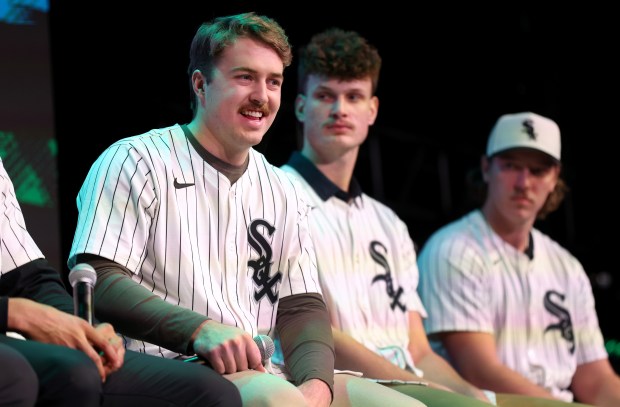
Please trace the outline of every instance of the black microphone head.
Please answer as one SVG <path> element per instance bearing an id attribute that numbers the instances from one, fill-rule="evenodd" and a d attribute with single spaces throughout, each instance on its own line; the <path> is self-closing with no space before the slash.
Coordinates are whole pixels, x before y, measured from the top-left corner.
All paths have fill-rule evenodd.
<path id="1" fill-rule="evenodd" d="M 94 287 L 97 279 L 97 275 L 95 269 L 90 265 L 86 263 L 79 263 L 72 268 L 68 276 L 69 281 L 72 287 L 75 287 L 75 284 L 79 282 L 84 282 Z"/>
<path id="2" fill-rule="evenodd" d="M 271 358 L 275 351 L 275 346 L 272 338 L 266 335 L 258 335 L 253 338 L 259 349 L 261 354 L 261 358 L 263 361 L 267 360 Z"/>

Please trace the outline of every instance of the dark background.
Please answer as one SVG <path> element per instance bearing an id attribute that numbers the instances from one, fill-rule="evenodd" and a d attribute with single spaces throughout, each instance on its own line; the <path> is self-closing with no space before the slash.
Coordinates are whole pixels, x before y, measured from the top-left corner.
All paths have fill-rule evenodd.
<path id="1" fill-rule="evenodd" d="M 561 208 L 538 226 L 580 258 L 592 280 L 603 331 L 607 339 L 620 337 L 613 314 L 620 302 L 617 263 L 618 240 L 616 143 L 619 81 L 617 57 L 619 27 L 610 6 L 531 6 L 523 2 L 497 6 L 392 4 L 388 2 L 290 2 L 267 5 L 229 1 L 225 4 L 203 1 L 151 2 L 68 2 L 51 0 L 50 30 L 61 213 L 62 253 L 69 253 L 77 216 L 75 198 L 91 164 L 104 149 L 115 140 L 191 119 L 186 71 L 190 41 L 201 22 L 221 15 L 253 10 L 276 19 L 286 31 L 295 49 L 308 41 L 311 35 L 331 25 L 358 31 L 377 47 L 384 60 L 378 94 L 381 101 L 379 118 L 362 150 L 356 172 L 366 191 L 394 208 L 409 225 L 411 237 L 420 246 L 432 231 L 469 209 L 465 193 L 465 173 L 478 164 L 489 131 L 500 114 L 528 110 L 553 118 L 562 130 L 564 176 L 572 190 Z M 282 105 L 275 123 L 258 148 L 276 165 L 283 164 L 297 144 L 293 104 L 296 87 L 296 62 L 285 71 Z"/>

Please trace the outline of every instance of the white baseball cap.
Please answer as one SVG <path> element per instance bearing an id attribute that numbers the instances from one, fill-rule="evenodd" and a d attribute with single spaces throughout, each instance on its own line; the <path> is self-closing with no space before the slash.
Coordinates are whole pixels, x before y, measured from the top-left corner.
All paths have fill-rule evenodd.
<path id="1" fill-rule="evenodd" d="M 559 162 L 561 158 L 561 144 L 560 131 L 558 126 L 554 121 L 550 119 L 531 112 L 521 112 L 523 113 L 505 114 L 500 117 L 493 128 L 489 137 L 486 154 L 489 157 L 509 149 L 518 148 L 529 148 L 541 151 L 547 154 Z"/>

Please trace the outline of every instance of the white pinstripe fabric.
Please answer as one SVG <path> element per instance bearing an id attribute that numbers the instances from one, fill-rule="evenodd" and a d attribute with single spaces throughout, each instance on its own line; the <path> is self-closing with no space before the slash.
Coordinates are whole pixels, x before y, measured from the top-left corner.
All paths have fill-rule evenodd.
<path id="1" fill-rule="evenodd" d="M 577 365 L 607 357 L 602 335 L 599 328 L 591 286 L 585 272 L 577 259 L 551 239 L 536 229 L 532 231 L 534 256 L 532 260 L 524 253 L 519 252 L 496 235 L 486 222 L 480 211 L 476 210 L 439 230 L 427 240 L 418 257 L 420 273 L 420 295 L 429 312 L 425 327 L 428 334 L 445 331 L 466 331 L 489 332 L 495 336 L 498 355 L 504 364 L 567 401 L 572 400 L 572 394 L 567 390 Z M 560 323 L 560 318 L 545 308 L 545 295 L 555 303 L 567 310 L 572 322 L 575 349 L 571 354 L 572 341 L 562 337 L 560 329 L 550 328 Z M 438 353 L 448 357 L 439 344 L 432 342 Z"/>
<path id="2" fill-rule="evenodd" d="M 283 169 L 295 175 L 304 189 L 313 208 L 309 214 L 310 227 L 315 247 L 322 290 L 330 315 L 332 325 L 345 332 L 370 349 L 403 368 L 414 368 L 414 362 L 408 349 L 409 339 L 408 312 L 415 311 L 426 317 L 426 313 L 417 293 L 418 275 L 415 250 L 406 226 L 390 208 L 364 194 L 348 203 L 334 196 L 324 201 L 298 172 L 286 164 Z M 387 280 L 383 278 L 389 270 L 392 293 L 402 290 L 397 302 L 406 308 L 401 309 L 389 294 Z M 378 242 L 374 246 L 374 259 L 370 247 L 373 242 Z"/>
<path id="3" fill-rule="evenodd" d="M 302 201 L 295 186 L 284 172 L 268 163 L 262 154 L 251 149 L 248 170 L 232 186 L 227 178 L 205 162 L 200 153 L 187 139 L 180 126 L 176 125 L 118 141 L 105 150 L 93 165 L 78 195 L 79 220 L 69 258 L 69 266 L 74 265 L 76 253 L 91 253 L 116 261 L 133 271 L 135 280 L 167 301 L 205 314 L 217 321 L 242 328 L 254 336 L 258 334 L 273 334 L 277 308 L 265 295 L 257 302 L 253 296 L 258 289 L 252 279 L 254 271 L 247 263 L 264 255 L 272 276 L 281 271 L 282 279 L 270 289 L 283 297 L 299 293 L 320 292 L 314 252 L 307 230 L 307 204 Z M 160 348 L 146 344 L 132 342 L 128 348 L 159 355 Z M 275 228 L 270 235 L 266 225 L 255 225 L 255 240 L 249 239 L 252 221 L 264 221 Z M 194 184 L 177 189 L 173 186 L 175 180 L 181 184 Z M 162 350 L 165 357 L 175 357 L 175 353 Z"/>
<path id="4" fill-rule="evenodd" d="M 44 256 L 27 231 L 22 212 L 17 200 L 13 184 L 3 165 L 1 158 L 0 161 L 0 213 L 5 219 L 1 223 L 0 238 L 1 242 L 0 249 L 0 275 L 8 272 L 26 263 L 39 258 L 44 258 Z"/>

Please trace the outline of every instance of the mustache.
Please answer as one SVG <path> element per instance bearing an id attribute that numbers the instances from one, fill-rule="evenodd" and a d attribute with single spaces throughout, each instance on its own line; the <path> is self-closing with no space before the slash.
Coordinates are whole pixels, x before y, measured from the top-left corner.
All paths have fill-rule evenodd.
<path id="1" fill-rule="evenodd" d="M 531 197 L 526 193 L 521 191 L 516 191 L 511 195 L 511 199 L 525 199 L 529 201 L 532 201 Z"/>
<path id="2" fill-rule="evenodd" d="M 242 106 L 240 110 L 241 112 L 248 111 L 260 112 L 262 115 L 262 117 L 270 116 L 271 112 L 270 108 L 265 104 L 255 103 L 257 102 L 252 102 L 252 104 Z"/>
<path id="3" fill-rule="evenodd" d="M 340 119 L 336 119 L 338 120 L 329 120 L 329 121 L 325 123 L 325 127 L 342 126 L 342 127 L 353 128 L 353 124 L 348 121 Z"/>

